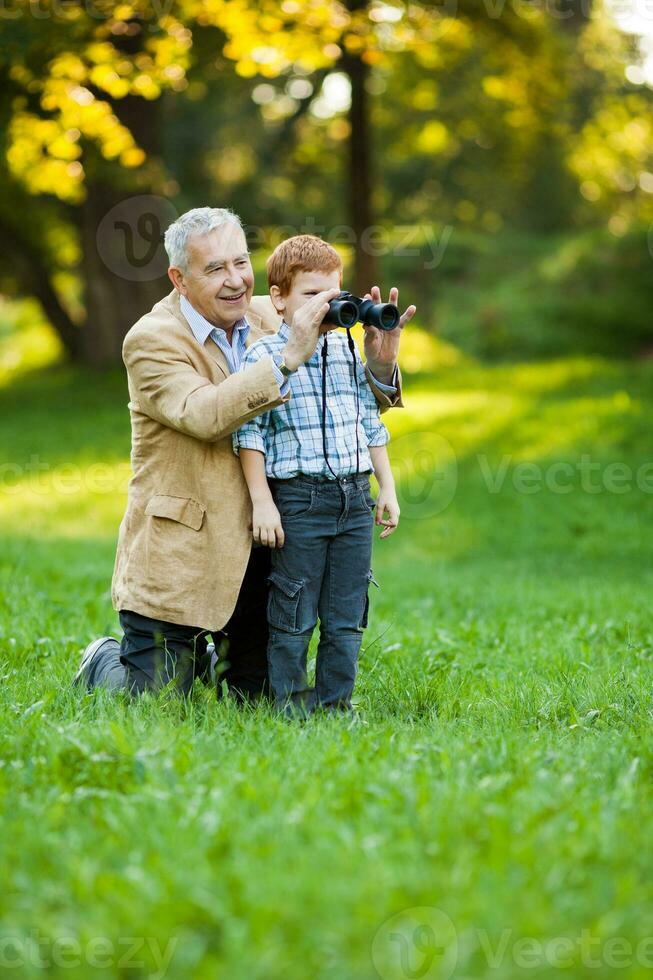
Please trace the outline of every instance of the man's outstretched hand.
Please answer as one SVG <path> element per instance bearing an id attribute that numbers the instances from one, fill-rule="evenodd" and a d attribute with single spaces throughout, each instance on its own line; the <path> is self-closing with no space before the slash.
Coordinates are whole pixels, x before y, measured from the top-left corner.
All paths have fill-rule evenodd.
<path id="1" fill-rule="evenodd" d="M 395 329 L 390 331 L 385 331 L 372 326 L 365 326 L 364 349 L 367 366 L 375 378 L 383 384 L 392 384 L 397 361 L 402 328 L 414 317 L 417 308 L 411 304 L 401 316 L 399 323 Z M 375 304 L 382 303 L 381 292 L 379 286 L 373 286 L 370 292 L 366 294 L 364 298 L 372 300 Z M 388 302 L 398 306 L 398 293 L 397 287 L 391 287 Z"/>

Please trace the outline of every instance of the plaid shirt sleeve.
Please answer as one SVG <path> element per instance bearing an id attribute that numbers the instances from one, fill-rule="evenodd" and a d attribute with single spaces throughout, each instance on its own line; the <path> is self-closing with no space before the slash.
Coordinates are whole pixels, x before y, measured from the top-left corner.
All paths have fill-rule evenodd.
<path id="1" fill-rule="evenodd" d="M 266 454 L 266 443 L 265 438 L 269 413 L 264 414 L 248 421 L 232 434 L 232 443 L 234 452 L 238 455 L 241 448 L 256 450 Z M 256 363 L 267 353 L 263 350 L 257 351 L 255 343 L 245 354 L 240 369 L 243 370 L 249 365 Z"/>
<path id="2" fill-rule="evenodd" d="M 386 445 L 390 438 L 389 432 L 381 420 L 380 412 L 378 404 L 367 379 L 364 366 L 357 354 L 357 366 L 359 383 L 361 418 L 362 425 L 366 436 L 368 446 L 379 446 Z"/>

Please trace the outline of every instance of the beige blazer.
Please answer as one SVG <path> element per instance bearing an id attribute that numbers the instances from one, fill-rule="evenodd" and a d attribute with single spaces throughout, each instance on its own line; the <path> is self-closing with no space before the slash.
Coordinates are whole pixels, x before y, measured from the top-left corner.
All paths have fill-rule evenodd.
<path id="1" fill-rule="evenodd" d="M 122 347 L 128 378 L 132 435 L 132 477 L 129 484 L 127 508 L 119 532 L 112 588 L 113 607 L 181 625 L 217 631 L 227 623 L 234 609 L 251 549 L 251 503 L 238 458 L 232 451 L 231 435 L 241 424 L 283 402 L 271 359 L 267 357 L 243 371 L 231 375 L 224 355 L 210 338 L 200 347 L 181 311 L 178 291 L 174 290 L 131 328 Z M 279 318 L 268 297 L 254 297 L 247 316 L 251 326 L 247 344 L 278 329 Z M 401 401 L 400 395 L 393 401 L 374 388 L 382 410 Z"/>

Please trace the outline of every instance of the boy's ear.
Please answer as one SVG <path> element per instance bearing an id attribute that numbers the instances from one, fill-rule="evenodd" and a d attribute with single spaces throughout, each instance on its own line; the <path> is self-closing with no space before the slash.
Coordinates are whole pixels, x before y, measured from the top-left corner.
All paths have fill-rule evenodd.
<path id="1" fill-rule="evenodd" d="M 286 304 L 285 300 L 281 294 L 281 291 L 277 285 L 272 285 L 270 288 L 270 297 L 275 308 L 280 315 L 285 311 Z"/>

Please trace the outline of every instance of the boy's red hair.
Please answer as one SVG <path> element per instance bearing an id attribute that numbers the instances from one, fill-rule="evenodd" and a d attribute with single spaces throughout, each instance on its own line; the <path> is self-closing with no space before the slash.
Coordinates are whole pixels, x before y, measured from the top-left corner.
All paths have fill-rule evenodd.
<path id="1" fill-rule="evenodd" d="M 318 237 L 310 235 L 297 235 L 286 240 L 279 244 L 268 259 L 266 267 L 269 288 L 274 285 L 278 287 L 282 296 L 287 295 L 291 290 L 294 277 L 301 272 L 331 272 L 337 270 L 342 273 L 342 260 L 335 249 Z"/>

